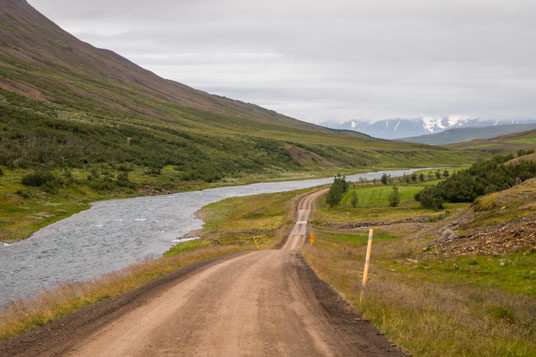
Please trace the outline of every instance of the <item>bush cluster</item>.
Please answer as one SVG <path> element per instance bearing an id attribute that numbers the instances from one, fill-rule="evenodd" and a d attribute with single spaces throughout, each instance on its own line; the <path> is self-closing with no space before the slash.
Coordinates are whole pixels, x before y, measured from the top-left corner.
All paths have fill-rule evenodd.
<path id="1" fill-rule="evenodd" d="M 44 167 L 51 169 L 59 167 L 65 168 L 82 167 L 87 164 L 106 163 L 128 172 L 133 165 L 146 168 L 147 174 L 158 175 L 163 167 L 168 165 L 176 167 L 178 180 L 214 182 L 224 177 L 260 172 L 267 167 L 288 170 L 300 170 L 304 167 L 292 157 L 286 147 L 291 144 L 281 141 L 261 138 L 241 136 L 229 137 L 187 133 L 181 130 L 153 125 L 138 125 L 127 122 L 109 127 L 103 123 L 91 123 L 58 119 L 54 113 L 48 112 L 44 106 L 32 111 L 14 106 L 0 106 L 0 164 L 13 168 Z M 10 102 L 16 102 L 19 98 L 10 98 Z M 92 174 L 92 179 L 99 178 Z M 24 101 L 24 106 L 30 105 Z"/>
<path id="2" fill-rule="evenodd" d="M 44 171 L 36 171 L 36 172 L 23 176 L 21 183 L 26 186 L 37 187 L 41 187 L 45 191 L 51 193 L 57 193 L 59 189 L 63 184 L 63 181 L 50 172 Z"/>
<path id="3" fill-rule="evenodd" d="M 339 174 L 334 177 L 334 181 L 329 190 L 326 196 L 326 203 L 332 208 L 340 203 L 343 195 L 348 189 L 348 182 L 346 182 L 346 178 Z"/>
<path id="4" fill-rule="evenodd" d="M 509 164 L 504 164 L 513 158 L 513 155 L 496 156 L 489 160 L 485 161 L 480 161 L 474 164 L 470 168 L 455 173 L 444 181 L 424 189 L 415 195 L 415 199 L 420 202 L 424 208 L 441 209 L 444 202 L 472 202 L 479 196 L 507 189 L 513 186 L 519 181 L 523 181 L 529 178 L 536 177 L 536 163 L 524 160 Z"/>

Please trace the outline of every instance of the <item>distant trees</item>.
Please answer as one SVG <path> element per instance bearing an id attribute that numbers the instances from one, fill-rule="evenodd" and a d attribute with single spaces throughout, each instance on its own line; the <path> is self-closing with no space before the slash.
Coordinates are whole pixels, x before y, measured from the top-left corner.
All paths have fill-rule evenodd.
<path id="1" fill-rule="evenodd" d="M 331 208 L 339 204 L 341 200 L 343 195 L 348 189 L 348 182 L 346 182 L 346 178 L 339 174 L 334 177 L 334 181 L 326 195 L 326 202 L 329 206 Z"/>
<path id="2" fill-rule="evenodd" d="M 468 169 L 459 171 L 451 175 L 445 180 L 433 186 L 427 187 L 415 195 L 415 199 L 420 202 L 423 207 L 427 208 L 438 209 L 442 208 L 444 202 L 473 202 L 475 198 L 482 195 L 507 189 L 513 186 L 519 181 L 523 181 L 532 177 L 536 177 L 536 163 L 524 160 L 506 165 L 504 164 L 513 158 L 512 154 L 505 156 L 496 156 L 489 160 L 485 161 L 480 161 L 474 164 Z M 449 171 L 445 170 L 444 174 Z"/>
<path id="3" fill-rule="evenodd" d="M 425 178 L 424 174 L 422 172 L 419 176 L 419 180 L 422 182 L 424 182 Z"/>
<path id="4" fill-rule="evenodd" d="M 385 185 L 387 184 L 389 179 L 388 175 L 384 173 L 381 177 L 381 183 Z"/>
<path id="5" fill-rule="evenodd" d="M 449 171 L 448 170 L 444 170 L 443 175 L 445 178 L 449 177 Z"/>
<path id="6" fill-rule="evenodd" d="M 417 175 L 418 174 L 414 173 L 411 175 L 411 178 L 412 182 L 416 182 L 417 180 Z"/>
<path id="7" fill-rule="evenodd" d="M 395 185 L 393 185 L 392 190 L 388 197 L 390 207 L 396 207 L 398 206 L 400 202 L 400 198 L 398 190 L 398 187 Z"/>
<path id="8" fill-rule="evenodd" d="M 439 168 L 435 173 L 436 178 L 439 179 L 441 178 L 441 174 Z"/>
<path id="9" fill-rule="evenodd" d="M 517 155 L 518 157 L 526 155 L 532 154 L 536 151 L 533 149 L 528 150 L 522 149 L 520 150 L 518 150 Z"/>

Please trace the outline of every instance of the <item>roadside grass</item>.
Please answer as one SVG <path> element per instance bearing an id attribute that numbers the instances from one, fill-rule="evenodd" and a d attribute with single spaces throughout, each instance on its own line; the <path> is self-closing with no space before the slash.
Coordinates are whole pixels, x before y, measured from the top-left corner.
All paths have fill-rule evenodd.
<path id="1" fill-rule="evenodd" d="M 527 249 L 518 252 L 496 256 L 460 256 L 451 258 L 431 259 L 418 260 L 418 263 L 408 264 L 397 260 L 381 266 L 386 270 L 392 269 L 403 274 L 410 274 L 415 279 L 437 284 L 450 284 L 454 286 L 463 281 L 462 285 L 469 284 L 477 288 L 485 289 L 489 288 L 502 290 L 514 295 L 536 296 L 536 255 Z M 417 254 L 416 259 L 420 259 Z"/>
<path id="2" fill-rule="evenodd" d="M 298 200 L 305 194 L 318 188 L 309 188 L 302 190 L 271 194 L 263 194 L 251 196 L 230 198 L 207 205 L 197 213 L 206 222 L 203 228 L 199 233 L 202 239 L 210 241 L 218 245 L 225 245 L 229 244 L 255 246 L 254 237 L 259 247 L 273 248 L 281 242 L 294 222 L 295 207 Z"/>
<path id="3" fill-rule="evenodd" d="M 196 240 L 188 241 L 180 243 L 171 248 L 162 255 L 167 256 L 172 256 L 177 255 L 182 253 L 196 250 L 209 247 L 211 246 L 211 243 L 208 241 L 197 239 Z"/>
<path id="4" fill-rule="evenodd" d="M 168 254 L 168 256 L 150 260 L 130 266 L 118 272 L 111 273 L 94 280 L 78 283 L 72 283 L 68 282 L 60 284 L 54 289 L 47 291 L 28 300 L 20 300 L 9 303 L 0 309 L 0 341 L 33 329 L 82 309 L 87 306 L 114 297 L 141 286 L 153 279 L 170 273 L 195 262 L 213 258 L 232 253 L 247 250 L 247 247 L 229 246 L 209 247 L 188 251 L 183 251 L 178 254 Z"/>
<path id="5" fill-rule="evenodd" d="M 364 302 L 359 304 L 359 298 L 366 245 L 364 237 L 356 242 L 333 238 L 315 229 L 315 246 L 304 246 L 304 255 L 317 274 L 334 288 L 366 318 L 371 320 L 387 337 L 412 355 L 425 356 L 446 356 L 475 355 L 498 356 L 533 355 L 536 351 L 536 305 L 533 298 L 536 293 L 536 276 L 533 270 L 536 263 L 536 254 L 524 255 L 520 253 L 507 256 L 512 265 L 499 266 L 499 259 L 487 257 L 445 259 L 411 262 L 395 246 L 403 246 L 407 238 L 401 235 L 396 238 L 385 239 L 382 231 L 374 240 L 368 284 Z M 459 267 L 456 271 L 453 267 L 455 262 Z M 411 258 L 420 258 L 411 254 Z"/>
<path id="6" fill-rule="evenodd" d="M 386 221 L 395 217 L 403 217 L 407 209 L 386 207 L 377 186 L 361 186 L 359 190 L 370 190 L 366 200 L 371 206 L 355 209 L 345 204 L 332 210 L 322 203 L 323 197 L 318 198 L 313 217 L 315 245 L 304 245 L 303 253 L 307 261 L 322 279 L 326 281 L 366 318 L 376 325 L 381 332 L 411 355 L 422 356 L 531 356 L 536 354 L 536 252 L 528 248 L 501 256 L 479 255 L 446 257 L 430 255 L 425 248 L 432 238 L 429 232 L 437 238 L 436 222 L 425 222 L 414 225 L 378 226 L 375 230 L 368 284 L 363 302 L 359 301 L 365 256 L 367 229 L 336 229 L 324 223 L 369 220 L 371 215 L 366 211 L 373 211 Z M 518 197 L 526 197 L 533 190 L 519 185 L 502 195 L 496 194 L 483 197 L 473 208 L 478 215 L 478 209 L 491 207 L 502 212 L 510 210 L 504 220 L 511 219 L 520 206 L 514 203 Z M 451 215 L 456 215 L 459 210 L 469 206 L 465 204 L 447 207 Z M 401 204 L 411 207 L 417 203 L 409 200 Z M 426 212 L 415 209 L 412 213 L 415 217 Z M 500 210 L 505 203 L 507 208 Z"/>

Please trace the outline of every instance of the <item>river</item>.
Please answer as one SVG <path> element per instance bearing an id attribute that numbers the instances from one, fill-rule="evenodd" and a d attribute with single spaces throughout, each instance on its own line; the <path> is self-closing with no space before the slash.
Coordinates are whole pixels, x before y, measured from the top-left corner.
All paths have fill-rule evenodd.
<path id="1" fill-rule="evenodd" d="M 119 270 L 127 266 L 145 259 L 159 256 L 174 245 L 174 240 L 194 230 L 202 228 L 203 221 L 195 217 L 195 212 L 206 205 L 229 197 L 288 191 L 316 186 L 332 182 L 332 178 L 307 180 L 263 183 L 240 186 L 225 187 L 166 195 L 142 197 L 104 201 L 93 203 L 91 208 L 48 226 L 36 232 L 28 239 L 0 248 L 0 305 L 15 299 L 24 298 L 65 281 L 81 281 L 97 277 L 106 273 Z M 361 177 L 368 179 L 380 178 L 384 172 L 394 177 L 412 173 L 415 169 L 408 170 L 384 171 L 348 176 L 346 180 L 357 181 Z"/>

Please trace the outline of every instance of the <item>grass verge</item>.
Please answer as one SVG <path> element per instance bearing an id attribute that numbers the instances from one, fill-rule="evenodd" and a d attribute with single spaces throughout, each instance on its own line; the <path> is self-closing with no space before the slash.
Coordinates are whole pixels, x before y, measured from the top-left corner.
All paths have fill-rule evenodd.
<path id="1" fill-rule="evenodd" d="M 283 240 L 293 224 L 296 205 L 299 199 L 304 195 L 318 188 L 310 188 L 301 190 L 271 194 L 263 194 L 251 196 L 230 198 L 207 205 L 197 213 L 205 222 L 203 229 L 198 233 L 203 239 L 211 242 L 215 245 L 234 245 L 255 247 L 255 243 L 260 248 L 274 248 Z"/>

